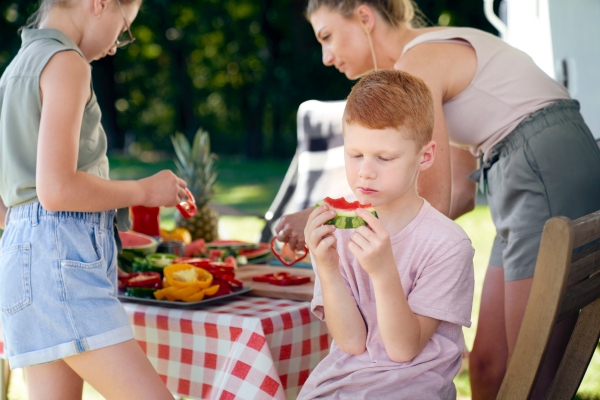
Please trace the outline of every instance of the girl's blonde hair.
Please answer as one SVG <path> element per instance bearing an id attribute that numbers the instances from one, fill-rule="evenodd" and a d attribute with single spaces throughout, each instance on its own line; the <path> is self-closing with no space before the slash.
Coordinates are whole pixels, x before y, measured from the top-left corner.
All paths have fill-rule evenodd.
<path id="1" fill-rule="evenodd" d="M 402 24 L 413 27 L 426 26 L 426 19 L 413 0 L 308 0 L 305 16 L 309 18 L 312 13 L 324 6 L 330 9 L 338 12 L 343 16 L 347 18 L 351 16 L 358 6 L 363 5 L 367 5 L 375 10 L 392 26 L 396 27 Z"/>
<path id="2" fill-rule="evenodd" d="M 40 4 L 38 10 L 31 15 L 28 19 L 26 25 L 20 28 L 20 31 L 24 29 L 37 28 L 52 7 L 56 6 L 65 7 L 69 7 L 73 0 L 40 0 Z M 116 0 L 121 2 L 121 4 L 126 5 L 140 1 L 140 4 L 142 0 Z"/>

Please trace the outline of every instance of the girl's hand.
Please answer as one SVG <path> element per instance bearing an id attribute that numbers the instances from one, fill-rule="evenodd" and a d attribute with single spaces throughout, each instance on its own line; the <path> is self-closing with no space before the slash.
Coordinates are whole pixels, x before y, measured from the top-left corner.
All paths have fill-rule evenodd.
<path id="1" fill-rule="evenodd" d="M 147 178 L 142 179 L 138 181 L 142 188 L 145 199 L 141 205 L 152 207 L 161 207 L 159 206 L 173 207 L 179 204 L 186 196 L 185 190 L 187 186 L 185 181 L 178 177 L 170 170 L 163 170 L 156 174 Z"/>
<path id="2" fill-rule="evenodd" d="M 362 209 L 357 209 L 356 214 L 367 222 L 368 226 L 360 226 L 352 235 L 348 244 L 348 248 L 352 254 L 356 257 L 363 269 L 371 276 L 379 274 L 383 274 L 396 269 L 395 261 L 393 256 L 390 238 L 381 221 L 369 212 Z"/>
<path id="3" fill-rule="evenodd" d="M 333 233 L 336 228 L 332 225 L 324 225 L 324 223 L 336 216 L 334 211 L 329 209 L 328 205 L 322 205 L 314 210 L 309 216 L 304 232 L 304 234 L 307 246 L 313 255 L 321 273 L 338 269 L 339 257 L 336 249 L 337 241 Z"/>

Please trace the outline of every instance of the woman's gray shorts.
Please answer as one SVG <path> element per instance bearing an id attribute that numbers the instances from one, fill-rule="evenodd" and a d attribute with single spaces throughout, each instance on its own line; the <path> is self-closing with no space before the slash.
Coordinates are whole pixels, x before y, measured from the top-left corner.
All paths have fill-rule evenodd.
<path id="1" fill-rule="evenodd" d="M 505 138 L 494 146 L 488 157 L 489 161 L 483 168 L 483 178 L 487 177 L 487 199 L 497 231 L 490 260 L 490 265 L 504 268 L 505 281 L 528 278 L 533 276 L 544 223 L 553 216 L 564 216 L 575 219 L 600 209 L 600 150 L 579 112 L 579 103 L 574 100 L 562 100 L 545 107 L 526 118 Z"/>

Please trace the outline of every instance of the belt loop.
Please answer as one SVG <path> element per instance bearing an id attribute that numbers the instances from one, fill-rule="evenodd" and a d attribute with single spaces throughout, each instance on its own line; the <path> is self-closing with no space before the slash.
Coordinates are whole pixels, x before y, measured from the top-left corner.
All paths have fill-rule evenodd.
<path id="1" fill-rule="evenodd" d="M 108 211 L 104 211 L 100 212 L 100 219 L 99 223 L 101 231 L 106 229 L 105 223 L 106 224 L 107 215 Z"/>
<path id="2" fill-rule="evenodd" d="M 32 227 L 34 227 L 38 226 L 39 222 L 39 211 L 40 203 L 36 202 L 32 204 L 31 211 L 31 223 Z"/>

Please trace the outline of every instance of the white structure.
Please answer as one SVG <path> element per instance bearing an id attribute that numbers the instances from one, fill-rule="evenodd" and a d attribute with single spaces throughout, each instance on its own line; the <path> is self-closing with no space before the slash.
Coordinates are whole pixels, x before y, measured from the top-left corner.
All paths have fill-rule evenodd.
<path id="1" fill-rule="evenodd" d="M 571 96 L 581 102 L 581 112 L 596 139 L 600 138 L 600 0 L 502 0 L 500 7 L 501 19 L 493 13 L 493 0 L 484 0 L 484 8 L 487 19 L 498 29 L 501 37 L 513 46 L 522 50 L 529 54 L 540 68 L 553 78 L 567 87 Z"/>

